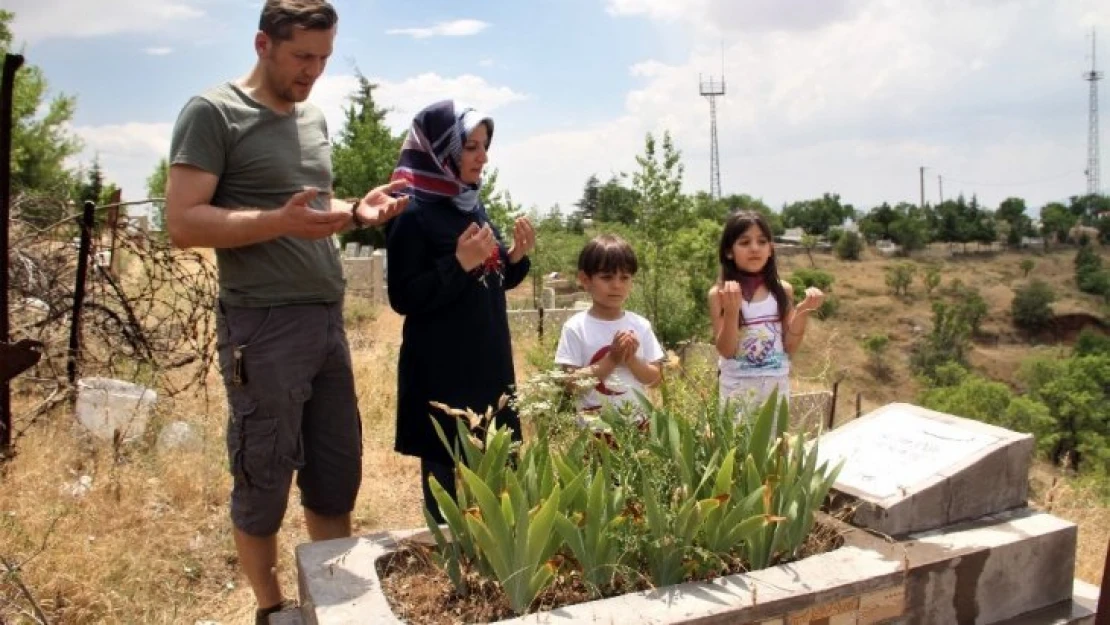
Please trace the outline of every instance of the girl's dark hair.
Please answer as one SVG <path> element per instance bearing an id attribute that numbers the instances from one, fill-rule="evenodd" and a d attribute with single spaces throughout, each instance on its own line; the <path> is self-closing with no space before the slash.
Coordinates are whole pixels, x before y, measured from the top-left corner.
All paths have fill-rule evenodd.
<path id="1" fill-rule="evenodd" d="M 603 234 L 595 237 L 587 243 L 581 251 L 578 258 L 578 270 L 590 277 L 600 273 L 614 273 L 623 272 L 634 276 L 638 270 L 638 262 L 634 251 L 629 243 L 619 236 L 610 234 Z"/>
<path id="2" fill-rule="evenodd" d="M 731 214 L 726 221 L 720 240 L 718 257 L 720 265 L 719 285 L 730 280 L 739 282 L 742 273 L 729 256 L 736 241 L 753 225 L 758 227 L 761 232 L 769 241 L 773 241 L 773 234 L 764 216 L 756 211 L 738 211 Z M 772 252 L 762 270 L 764 285 L 777 301 L 780 321 L 785 321 L 790 303 L 778 275 L 775 252 Z"/>

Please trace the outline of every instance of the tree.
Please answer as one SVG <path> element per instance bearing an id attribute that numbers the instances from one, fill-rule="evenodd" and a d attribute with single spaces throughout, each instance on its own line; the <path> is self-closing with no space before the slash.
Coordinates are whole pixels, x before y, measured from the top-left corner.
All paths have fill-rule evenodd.
<path id="1" fill-rule="evenodd" d="M 1011 305 L 1011 312 L 1014 324 L 1018 327 L 1028 332 L 1035 332 L 1046 327 L 1054 315 L 1051 305 L 1057 297 L 1049 286 L 1039 280 L 1033 280 L 1029 285 L 1017 290 Z"/>
<path id="2" fill-rule="evenodd" d="M 593 219 L 598 211 L 598 203 L 600 191 L 600 182 L 595 174 L 591 174 L 585 185 L 581 199 L 575 203 L 577 210 L 574 219 L 580 222 L 586 219 Z"/>
<path id="3" fill-rule="evenodd" d="M 901 247 L 901 255 L 908 256 L 911 252 L 925 248 L 930 239 L 928 219 L 920 208 L 906 203 L 900 203 L 892 212 L 893 218 L 887 226 L 886 236 Z"/>
<path id="4" fill-rule="evenodd" d="M 787 205 L 782 212 L 783 222 L 786 227 L 800 227 L 807 233 L 813 235 L 826 235 L 831 227 L 842 225 L 846 219 L 854 217 L 855 212 L 852 206 L 841 203 L 839 195 L 826 193 L 821 198 L 800 201 Z"/>
<path id="5" fill-rule="evenodd" d="M 621 223 L 627 225 L 635 224 L 639 215 L 639 196 L 635 191 L 622 185 L 619 179 L 614 176 L 599 188 L 595 216 L 595 222 Z"/>
<path id="6" fill-rule="evenodd" d="M 374 90 L 378 87 L 357 71 L 358 89 L 349 97 L 350 105 L 344 109 L 345 121 L 343 128 L 333 142 L 332 161 L 334 176 L 333 186 L 336 198 L 359 198 L 372 188 L 385 183 L 391 176 L 401 146 L 401 138 L 393 134 L 384 121 L 388 110 L 380 108 L 374 100 Z M 341 236 L 342 243 L 355 242 L 382 248 L 385 242 L 384 235 L 378 228 L 349 230 Z"/>
<path id="7" fill-rule="evenodd" d="M 1072 196 L 1069 200 L 1068 210 L 1076 219 L 1078 223 L 1085 225 L 1094 225 L 1102 214 L 1110 214 L 1110 197 L 1096 193 L 1079 196 Z"/>
<path id="8" fill-rule="evenodd" d="M 843 233 L 836 244 L 836 252 L 839 259 L 846 260 L 859 260 L 863 246 L 861 237 L 857 232 L 849 231 Z"/>
<path id="9" fill-rule="evenodd" d="M 82 143 L 67 129 L 75 110 L 76 100 L 63 94 L 55 97 L 47 103 L 45 97 L 48 91 L 48 85 L 40 68 L 26 64 L 16 75 L 12 100 L 13 116 L 11 162 L 11 181 L 13 194 L 49 194 L 59 198 L 68 195 L 74 181 L 65 161 L 80 151 Z M 26 219 L 38 225 L 54 223 L 63 216 L 59 203 L 37 203 L 23 215 Z M 15 16 L 11 11 L 0 10 L 0 54 L 12 52 L 13 36 L 9 27 Z"/>
<path id="10" fill-rule="evenodd" d="M 935 288 L 940 285 L 941 279 L 941 268 L 937 265 L 927 265 L 922 279 L 922 283 L 927 297 L 932 297 L 932 294 Z"/>
<path id="11" fill-rule="evenodd" d="M 1020 268 L 1023 273 L 1023 277 L 1027 278 L 1029 274 L 1035 267 L 1035 260 L 1027 258 L 1022 260 L 1020 264 Z"/>
<path id="12" fill-rule="evenodd" d="M 865 350 L 868 354 L 868 367 L 875 378 L 881 380 L 886 380 L 890 378 L 891 370 L 886 360 L 885 356 L 886 350 L 889 344 L 889 337 L 885 334 L 874 334 L 868 336 L 862 340 L 862 344 Z"/>
<path id="13" fill-rule="evenodd" d="M 1058 241 L 1066 241 L 1070 229 L 1078 222 L 1078 218 L 1074 215 L 1062 204 L 1054 202 L 1045 205 L 1040 212 L 1041 232 L 1047 246 L 1050 239 L 1054 237 Z"/>
<path id="14" fill-rule="evenodd" d="M 522 210 L 522 206 L 513 203 L 511 195 L 507 190 L 498 189 L 499 170 L 495 168 L 484 175 L 482 186 L 479 192 L 480 201 L 490 220 L 501 232 L 504 237 L 511 236 L 513 223 Z"/>
<path id="15" fill-rule="evenodd" d="M 83 174 L 84 180 L 77 183 L 73 191 L 73 200 L 81 207 L 87 202 L 91 202 L 98 207 L 102 207 L 112 203 L 118 188 L 116 184 L 106 181 L 98 157 L 96 157 L 88 171 Z M 107 211 L 99 210 L 94 213 L 95 223 L 99 226 L 108 216 Z"/>
<path id="16" fill-rule="evenodd" d="M 911 285 L 916 270 L 914 266 L 907 262 L 900 262 L 892 266 L 886 268 L 886 276 L 885 280 L 893 295 L 906 297 L 909 293 L 909 288 Z"/>
<path id="17" fill-rule="evenodd" d="M 146 180 L 146 189 L 148 198 L 164 198 L 169 169 L 168 158 L 162 157 L 154 170 Z M 157 230 L 165 230 L 165 202 L 154 202 L 153 228 Z"/>
<path id="18" fill-rule="evenodd" d="M 942 302 L 933 302 L 934 319 L 933 328 L 930 334 L 921 338 L 911 347 L 910 364 L 914 371 L 936 381 L 939 372 L 943 371 L 942 367 L 950 363 L 966 366 L 967 362 L 966 356 L 969 348 L 970 327 L 966 319 L 955 309 Z"/>
<path id="19" fill-rule="evenodd" d="M 1009 231 L 1007 235 L 1007 244 L 1011 247 L 1020 247 L 1023 238 L 1032 232 L 1032 221 L 1026 213 L 1026 204 L 1022 198 L 1011 197 L 1003 201 L 996 212 L 996 217 L 1009 225 Z"/>
<path id="20" fill-rule="evenodd" d="M 860 230 L 868 241 L 872 243 L 879 240 L 892 238 L 891 226 L 899 217 L 905 215 L 904 211 L 901 215 L 886 202 L 872 209 L 860 222 Z"/>
<path id="21" fill-rule="evenodd" d="M 639 199 L 640 217 L 635 227 L 644 243 L 639 256 L 644 276 L 644 312 L 655 328 L 661 341 L 672 344 L 690 337 L 679 335 L 688 324 L 682 321 L 682 315 L 671 314 L 688 303 L 679 300 L 668 304 L 664 299 L 664 282 L 673 281 L 678 258 L 666 244 L 678 232 L 695 222 L 688 202 L 681 191 L 684 169 L 679 151 L 675 148 L 669 132 L 665 132 L 660 146 L 651 134 L 646 135 L 643 154 L 635 158 L 639 168 L 633 175 L 633 187 Z M 672 294 L 681 299 L 685 294 L 668 290 L 666 294 L 669 300 Z"/>
<path id="22" fill-rule="evenodd" d="M 813 252 L 816 247 L 818 242 L 816 236 L 809 234 L 804 234 L 801 238 L 800 243 L 801 247 L 805 250 L 810 263 L 811 268 L 815 266 L 815 260 L 813 254 Z"/>
<path id="23" fill-rule="evenodd" d="M 1045 405 L 1054 422 L 1052 430 L 1039 437 L 1038 443 L 1046 447 L 1051 458 L 1057 465 L 1078 469 L 1092 466 L 1095 471 L 1104 473 L 1110 469 L 1110 356 L 1103 354 L 1070 357 L 1064 360 L 1044 358 L 1027 361 L 1020 367 L 1019 378 L 1027 386 L 1029 398 Z"/>

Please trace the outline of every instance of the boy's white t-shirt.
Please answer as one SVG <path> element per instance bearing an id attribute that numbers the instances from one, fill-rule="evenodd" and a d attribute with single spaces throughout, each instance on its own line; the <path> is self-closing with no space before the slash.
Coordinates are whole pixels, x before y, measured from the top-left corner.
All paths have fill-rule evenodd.
<path id="1" fill-rule="evenodd" d="M 604 320 L 589 315 L 587 311 L 581 311 L 573 316 L 564 324 L 555 357 L 555 363 L 579 368 L 591 365 L 601 360 L 609 351 L 615 334 L 622 330 L 632 330 L 639 341 L 636 357 L 648 364 L 662 360 L 665 356 L 648 320 L 634 312 L 624 311 L 620 319 Z M 634 390 L 645 393 L 645 388 L 626 365 L 622 364 L 616 367 L 611 375 L 579 398 L 578 409 L 585 412 L 598 410 L 606 403 L 618 409 L 627 402 L 638 402 Z"/>

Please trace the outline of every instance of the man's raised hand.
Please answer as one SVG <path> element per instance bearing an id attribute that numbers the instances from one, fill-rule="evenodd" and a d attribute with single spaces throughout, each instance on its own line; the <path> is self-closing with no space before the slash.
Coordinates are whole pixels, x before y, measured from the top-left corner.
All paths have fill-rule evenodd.
<path id="1" fill-rule="evenodd" d="M 317 210 L 311 207 L 311 202 L 315 200 L 318 194 L 318 189 L 310 187 L 292 196 L 278 211 L 282 226 L 281 230 L 283 235 L 312 240 L 323 238 L 331 236 L 348 224 L 350 218 L 347 213 Z"/>

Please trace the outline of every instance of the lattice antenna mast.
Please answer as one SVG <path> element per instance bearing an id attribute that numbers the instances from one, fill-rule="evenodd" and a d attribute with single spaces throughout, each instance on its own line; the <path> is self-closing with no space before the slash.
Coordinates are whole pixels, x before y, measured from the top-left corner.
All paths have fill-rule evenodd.
<path id="1" fill-rule="evenodd" d="M 1090 83 L 1089 90 L 1089 114 L 1087 174 L 1087 194 L 1097 194 L 1101 191 L 1100 178 L 1099 122 L 1098 97 L 1098 81 L 1102 79 L 1103 74 L 1097 70 L 1095 52 L 1095 32 L 1092 30 L 1092 53 L 1091 58 L 1092 62 L 1091 71 L 1083 73 L 1083 79 Z"/>
<path id="2" fill-rule="evenodd" d="M 720 160 L 718 143 L 716 99 L 725 95 L 725 82 L 723 69 L 723 49 L 722 51 L 722 74 L 719 81 L 710 76 L 708 80 L 704 80 L 699 73 L 699 91 L 701 96 L 708 99 L 710 107 L 710 186 L 709 193 L 711 198 L 720 199 L 722 195 L 720 172 Z"/>

